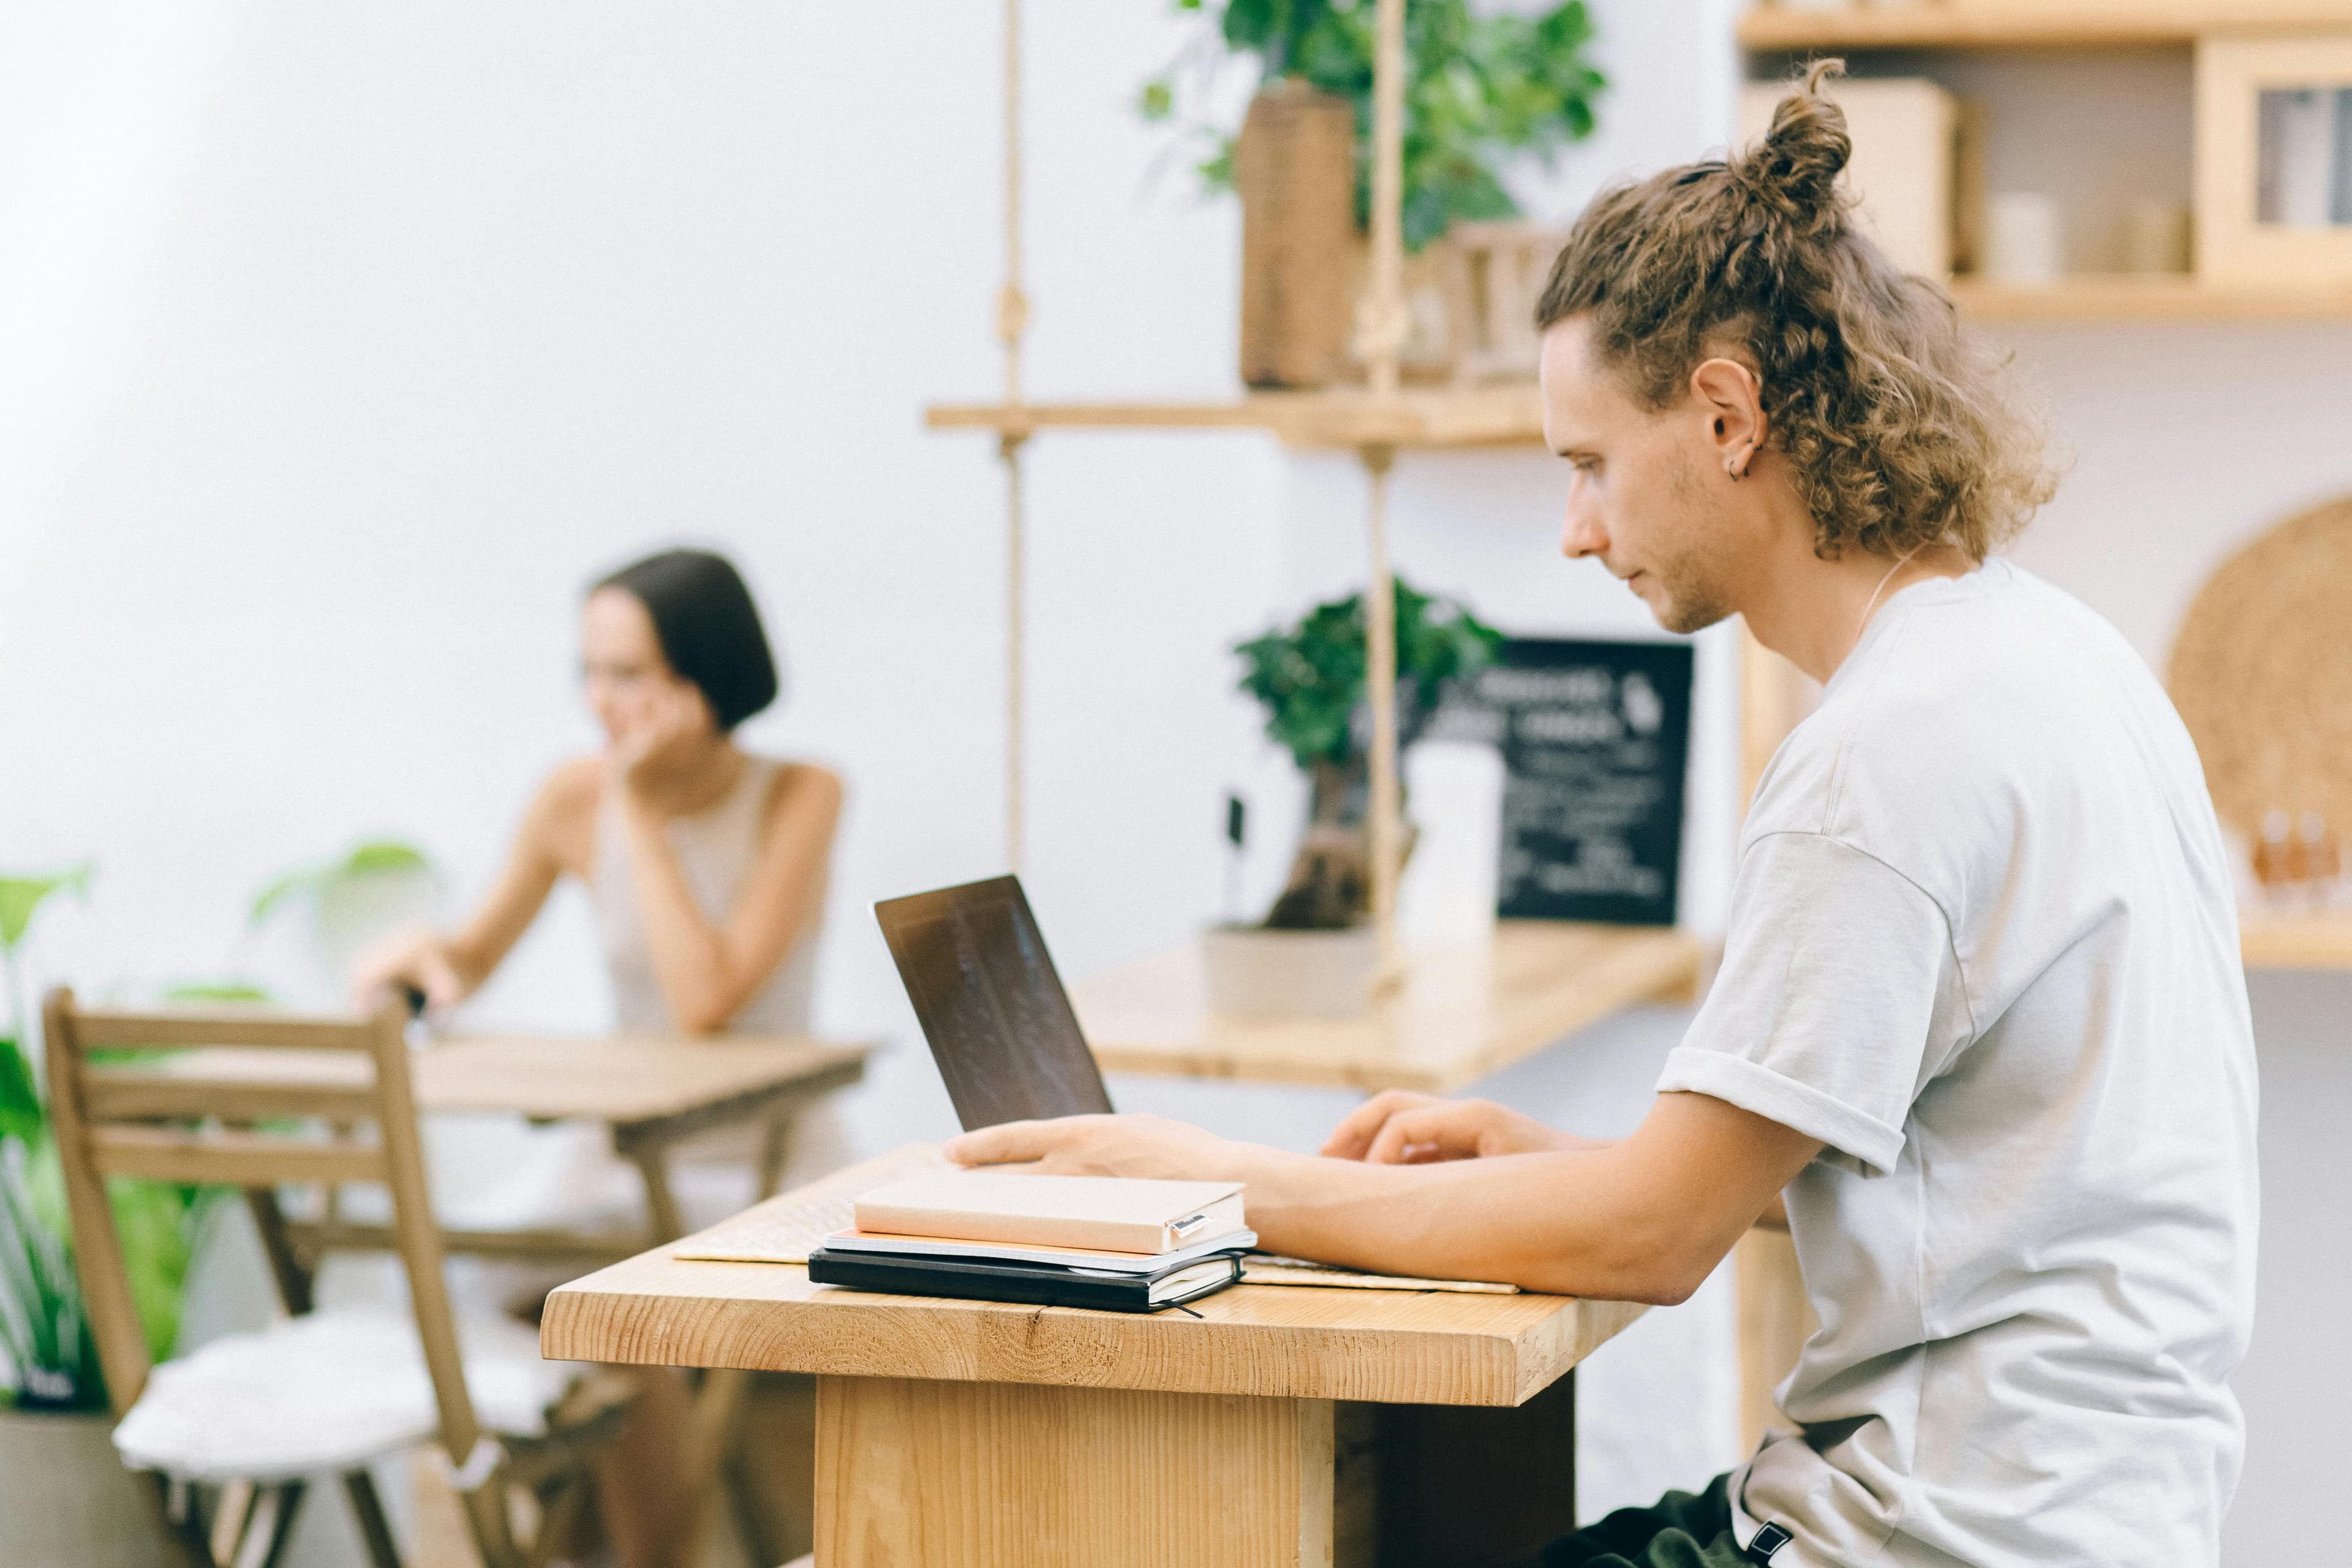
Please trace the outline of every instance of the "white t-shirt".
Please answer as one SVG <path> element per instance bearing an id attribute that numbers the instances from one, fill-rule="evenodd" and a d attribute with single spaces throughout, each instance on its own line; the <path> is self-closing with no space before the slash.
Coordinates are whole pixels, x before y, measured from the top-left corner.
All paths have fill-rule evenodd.
<path id="1" fill-rule="evenodd" d="M 1765 773 L 1743 831 L 1723 969 L 1658 1088 L 1709 1094 L 1823 1141 L 1828 1147 L 1787 1190 L 1790 1229 L 1820 1327 L 1780 1395 L 1802 1433 L 1770 1436 L 1733 1481 L 1742 1542 L 1766 1521 L 1794 1531 L 1775 1568 L 1887 1563 L 1992 1568 L 2174 1568 L 2218 1562 L 2220 1525 L 2241 1469 L 2243 1424 L 2226 1379 L 2246 1347 L 2252 1316 L 2256 1219 L 2256 1077 L 2229 864 L 2192 743 L 2146 666 L 2113 629 L 2069 595 L 2000 561 L 1965 577 L 1922 582 L 1893 596 Z"/>

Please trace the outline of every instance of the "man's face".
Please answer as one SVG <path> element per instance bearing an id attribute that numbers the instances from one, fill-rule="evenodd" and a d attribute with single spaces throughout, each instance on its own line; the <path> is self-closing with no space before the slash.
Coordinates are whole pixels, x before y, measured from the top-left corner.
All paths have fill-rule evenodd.
<path id="1" fill-rule="evenodd" d="M 1570 559 L 1593 556 L 1643 600 L 1662 627 L 1679 634 L 1699 630 L 1732 614 L 1736 553 L 1728 483 L 1719 465 L 1706 412 L 1691 398 L 1664 411 L 1646 410 L 1593 355 L 1588 321 L 1576 317 L 1549 328 L 1543 337 L 1540 370 L 1545 442 L 1573 467 L 1561 549 Z"/>

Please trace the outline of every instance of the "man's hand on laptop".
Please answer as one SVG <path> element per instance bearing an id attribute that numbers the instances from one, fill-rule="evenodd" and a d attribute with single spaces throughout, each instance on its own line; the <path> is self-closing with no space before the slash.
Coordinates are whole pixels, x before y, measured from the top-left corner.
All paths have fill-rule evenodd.
<path id="1" fill-rule="evenodd" d="M 1573 1137 L 1499 1105 L 1482 1100 L 1445 1100 L 1403 1090 L 1388 1090 L 1373 1098 L 1340 1122 L 1320 1151 L 1324 1156 L 1381 1163 L 1415 1163 L 1599 1147 L 1596 1142 Z"/>

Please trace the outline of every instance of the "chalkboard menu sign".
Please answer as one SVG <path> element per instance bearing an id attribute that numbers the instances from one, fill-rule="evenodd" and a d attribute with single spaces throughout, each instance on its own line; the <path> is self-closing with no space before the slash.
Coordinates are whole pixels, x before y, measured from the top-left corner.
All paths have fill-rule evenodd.
<path id="1" fill-rule="evenodd" d="M 1675 921 L 1695 650 L 1685 643 L 1511 639 L 1496 662 L 1454 693 L 1437 717 L 1432 733 L 1490 741 L 1499 747 L 1505 765 L 1497 910 L 1499 916 L 1666 925 Z"/>

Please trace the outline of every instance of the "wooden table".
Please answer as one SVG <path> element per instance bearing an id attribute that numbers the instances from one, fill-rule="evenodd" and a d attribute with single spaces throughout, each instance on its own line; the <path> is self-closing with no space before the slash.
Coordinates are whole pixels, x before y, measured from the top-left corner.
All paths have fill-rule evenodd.
<path id="1" fill-rule="evenodd" d="M 584 1121 L 609 1125 L 616 1152 L 637 1168 L 646 1186 L 649 1230 L 637 1237 L 598 1235 L 562 1229 L 446 1230 L 446 1249 L 481 1255 L 611 1260 L 684 1233 L 669 1176 L 668 1157 L 680 1142 L 733 1124 L 761 1127 L 759 1194 L 772 1194 L 781 1177 L 792 1115 L 814 1097 L 859 1080 L 870 1046 L 800 1038 L 733 1037 L 719 1038 L 481 1035 L 452 1037 L 416 1053 L 412 1063 L 414 1095 L 422 1113 L 505 1111 L 540 1121 Z M 241 1079 L 299 1076 L 307 1086 L 332 1087 L 364 1077 L 367 1064 L 345 1054 L 212 1048 L 183 1052 L 160 1064 L 160 1071 L 219 1086 L 230 1097 Z M 284 1240 L 310 1265 L 327 1249 L 393 1249 L 390 1227 L 331 1219 L 288 1221 L 284 1237 L 263 1237 L 269 1246 Z M 271 1114 L 271 1107 L 256 1102 L 255 1114 Z"/>
<path id="2" fill-rule="evenodd" d="M 646 1187 L 648 1230 L 616 1237 L 572 1229 L 443 1229 L 445 1251 L 602 1263 L 682 1236 L 684 1226 L 669 1177 L 670 1155 L 686 1140 L 729 1126 L 758 1126 L 757 1192 L 767 1198 L 780 1184 L 793 1114 L 816 1096 L 859 1080 L 870 1046 L 792 1037 L 558 1037 L 501 1034 L 451 1037 L 418 1052 L 412 1058 L 412 1089 L 420 1113 L 503 1112 L 540 1121 L 583 1121 L 608 1125 L 616 1152 L 635 1164 Z M 223 1104 L 245 1103 L 256 1116 L 275 1113 L 265 1092 L 238 1086 L 255 1080 L 298 1079 L 310 1089 L 363 1083 L 369 1064 L 351 1054 L 216 1047 L 179 1052 L 157 1064 L 158 1073 L 216 1085 Z M 267 1258 L 289 1300 L 307 1300 L 319 1261 L 331 1250 L 398 1250 L 391 1226 L 345 1219 L 331 1192 L 322 1216 L 289 1216 L 272 1196 L 250 1205 Z M 690 1407 L 684 1468 L 698 1495 L 686 1515 L 699 1527 L 705 1496 L 726 1471 L 747 1543 L 764 1533 L 738 1472 L 728 1463 L 747 1382 L 738 1374 L 706 1377 Z"/>
<path id="3" fill-rule="evenodd" d="M 816 1542 L 819 1568 L 1098 1568 L 1176 1563 L 1239 1568 L 1475 1564 L 1564 1532 L 1573 1522 L 1573 1367 L 1643 1309 L 1545 1296 L 1235 1287 L 1182 1310 L 1146 1316 L 875 1294 L 811 1284 L 802 1266 L 681 1261 L 669 1244 L 560 1288 L 548 1299 L 541 1348 L 551 1358 L 817 1373 Z M 890 1161 L 838 1173 L 823 1184 L 854 1192 Z"/>
<path id="4" fill-rule="evenodd" d="M 1071 987 L 1073 1004 L 1099 1063 L 1110 1070 L 1352 1087 L 1370 1093 L 1391 1088 L 1442 1094 L 1517 1062 L 1629 1004 L 1686 999 L 1694 993 L 1705 956 L 1700 942 L 1674 929 L 1512 921 L 1499 922 L 1491 949 L 1412 955 L 1403 987 L 1353 1021 L 1259 1020 L 1215 1015 L 1209 1011 L 1198 944 L 1108 971 Z"/>

